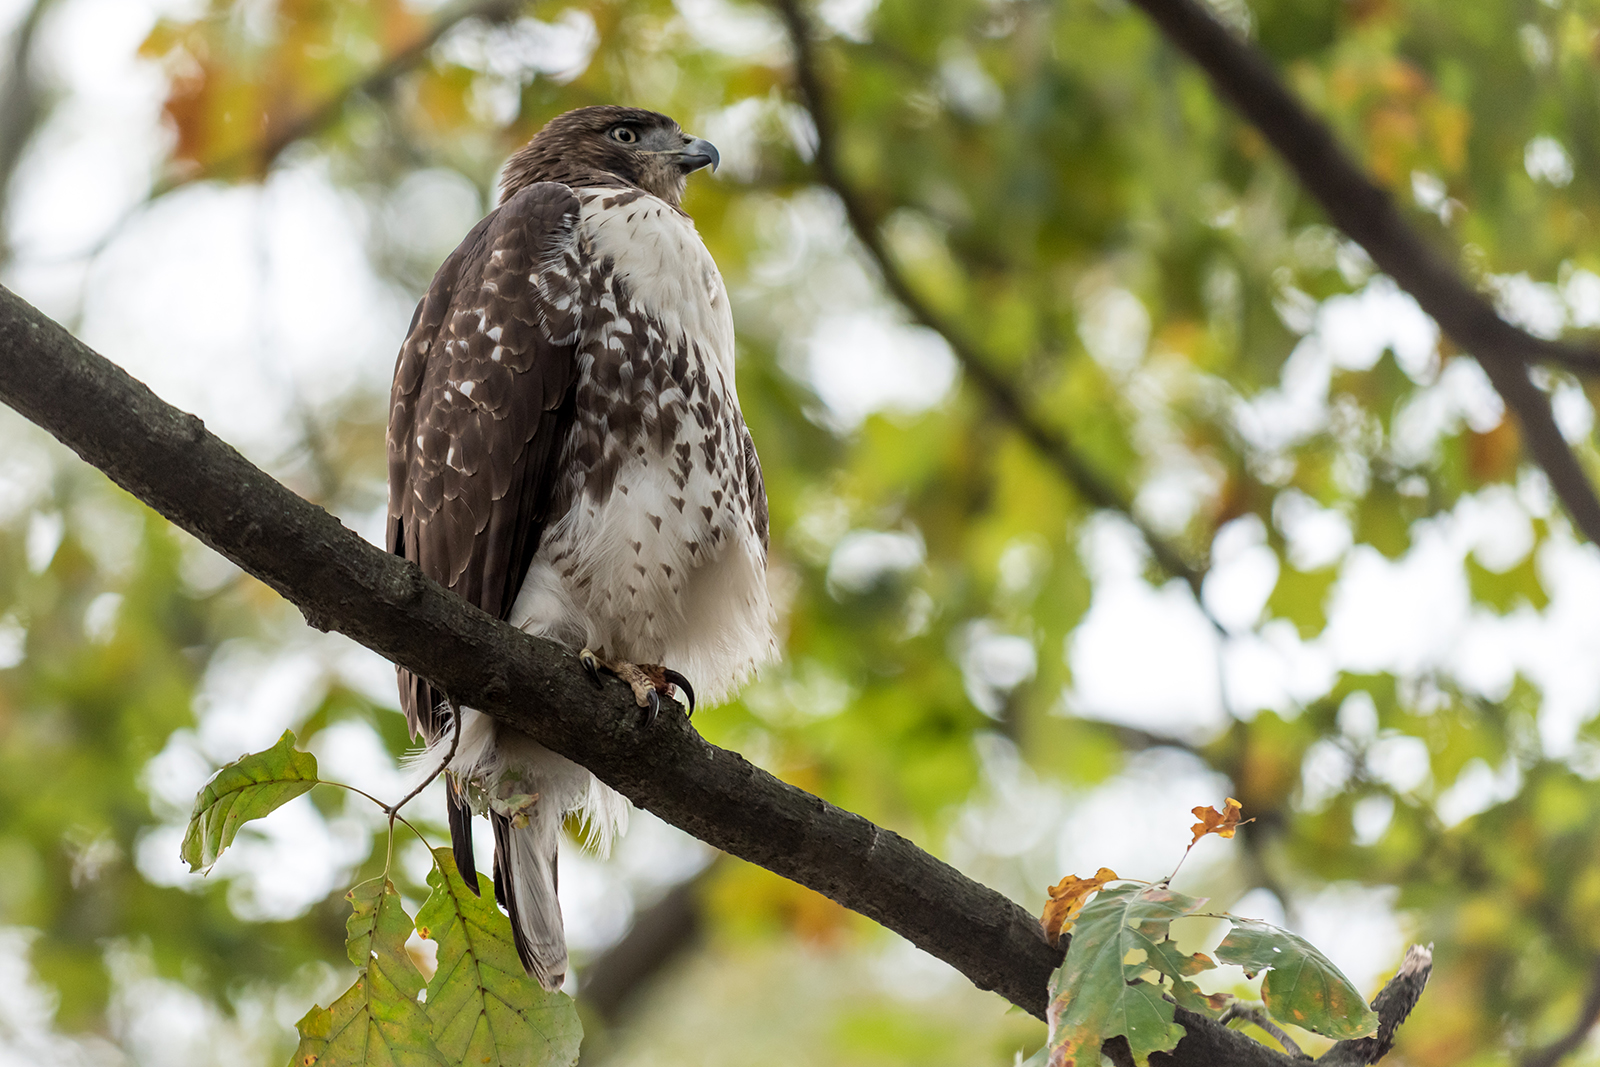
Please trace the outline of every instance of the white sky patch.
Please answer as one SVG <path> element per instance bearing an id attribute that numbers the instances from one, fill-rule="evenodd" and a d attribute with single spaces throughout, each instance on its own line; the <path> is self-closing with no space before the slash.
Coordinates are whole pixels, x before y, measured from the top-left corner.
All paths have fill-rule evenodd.
<path id="1" fill-rule="evenodd" d="M 843 37 L 860 42 L 868 39 L 871 20 L 879 5 L 879 0 L 822 0 L 817 6 L 819 16 L 828 27 Z"/>
<path id="2" fill-rule="evenodd" d="M 1552 339 L 1560 335 L 1568 321 L 1567 303 L 1556 286 L 1534 280 L 1525 272 L 1513 275 L 1491 275 L 1487 280 L 1496 297 L 1497 306 L 1502 316 L 1537 337 Z"/>
<path id="3" fill-rule="evenodd" d="M 1438 373 L 1438 328 L 1411 298 L 1385 276 L 1377 276 L 1356 293 L 1331 297 L 1318 308 L 1312 331 L 1301 340 L 1283 366 L 1279 386 L 1235 403 L 1236 428 L 1252 446 L 1264 452 L 1276 452 L 1324 428 L 1329 417 L 1328 392 L 1333 370 L 1369 370 L 1386 350 L 1392 350 L 1401 369 L 1418 384 L 1430 383 Z"/>
<path id="4" fill-rule="evenodd" d="M 166 78 L 157 65 L 137 58 L 137 50 L 164 5 L 133 0 L 75 0 L 58 6 L 41 25 L 39 45 L 42 69 L 66 91 L 42 129 L 33 138 L 13 182 L 7 224 L 20 261 L 11 271 L 25 298 L 33 290 L 26 260 L 65 258 L 87 249 L 146 194 L 165 148 L 166 136 L 160 125 L 160 106 L 166 91 Z M 51 300 L 45 310 L 64 311 L 59 300 Z"/>
<path id="5" fill-rule="evenodd" d="M 785 38 L 783 28 L 776 16 L 763 6 L 719 0 L 675 0 L 675 6 L 686 27 L 697 42 L 706 47 L 730 56 L 741 57 L 776 56 L 780 54 Z"/>
<path id="6" fill-rule="evenodd" d="M 1446 541 L 1447 533 L 1440 522 L 1424 521 L 1413 525 L 1414 548 L 1398 561 L 1390 561 L 1369 546 L 1359 545 L 1352 550 L 1332 594 L 1325 639 L 1340 665 L 1359 672 L 1389 671 L 1412 676 L 1449 662 L 1468 612 L 1469 594 L 1459 556 Z"/>
<path id="7" fill-rule="evenodd" d="M 991 120 L 998 116 L 1005 103 L 1004 93 L 971 50 L 963 44 L 946 45 L 939 69 L 938 80 L 941 93 L 947 104 L 956 112 L 970 119 L 982 122 Z"/>
<path id="8" fill-rule="evenodd" d="M 914 414 L 936 406 L 949 392 L 955 380 L 955 360 L 943 338 L 927 328 L 903 324 L 887 313 L 875 310 L 825 318 L 818 323 L 809 343 L 809 378 L 841 429 L 854 428 L 869 415 L 880 412 Z"/>
<path id="9" fill-rule="evenodd" d="M 218 766 L 273 745 L 284 730 L 298 722 L 322 699 L 328 679 L 324 659 L 304 643 L 275 649 L 243 641 L 232 641 L 221 646 L 212 656 L 195 699 L 200 750 Z"/>
<path id="10" fill-rule="evenodd" d="M 109 642 L 115 634 L 116 626 L 123 602 L 122 594 L 114 592 L 106 592 L 98 595 L 91 601 L 84 612 L 83 627 L 85 637 L 93 643 L 102 644 Z"/>
<path id="11" fill-rule="evenodd" d="M 438 263 L 448 256 L 485 213 L 478 188 L 461 172 L 443 166 L 412 171 L 402 179 L 384 200 L 381 210 L 381 221 L 388 239 L 422 262 Z"/>
<path id="12" fill-rule="evenodd" d="M 991 620 L 979 619 L 967 625 L 960 638 L 960 659 L 966 693 L 973 704 L 987 715 L 999 715 L 1010 692 L 1036 674 L 1037 654 L 1033 641 L 1023 636 L 1006 633 Z"/>
<path id="13" fill-rule="evenodd" d="M 1390 887 L 1367 887 L 1352 883 L 1337 883 L 1311 896 L 1297 898 L 1294 930 L 1320 949 L 1352 982 L 1365 996 L 1372 996 L 1391 975 L 1405 947 L 1407 934 L 1395 907 L 1398 891 Z"/>
<path id="14" fill-rule="evenodd" d="M 0 670 L 12 668 L 21 663 L 25 655 L 27 631 L 13 612 L 0 617 Z"/>
<path id="15" fill-rule="evenodd" d="M 39 981 L 33 971 L 29 957 L 31 943 L 37 935 L 35 931 L 12 927 L 0 927 L 0 998 L 0 1067 L 97 1067 L 118 1062 L 118 1051 L 102 1038 L 91 1035 L 68 1037 L 54 1031 L 54 1022 L 58 999 L 56 992 Z"/>
<path id="16" fill-rule="evenodd" d="M 1258 622 L 1278 577 L 1279 567 L 1277 555 L 1266 543 L 1266 529 L 1258 516 L 1248 515 L 1230 522 L 1219 531 L 1213 543 L 1211 568 L 1202 587 L 1204 603 L 1211 615 L 1231 632 L 1247 631 Z"/>
<path id="17" fill-rule="evenodd" d="M 586 11 L 566 10 L 552 23 L 526 16 L 503 26 L 474 19 L 460 24 L 436 46 L 443 59 L 483 73 L 513 86 L 533 80 L 533 74 L 543 74 L 562 84 L 577 77 L 587 68 L 599 43 L 599 34 L 592 16 Z"/>
<path id="18" fill-rule="evenodd" d="M 1530 178 L 1559 188 L 1570 184 L 1574 176 L 1573 162 L 1562 144 L 1552 136 L 1540 135 L 1530 140 L 1524 149 L 1524 168 Z"/>
<path id="19" fill-rule="evenodd" d="M 1148 312 L 1137 296 L 1123 288 L 1101 284 L 1082 286 L 1077 296 L 1079 336 L 1091 356 L 1106 369 L 1120 376 L 1130 374 L 1143 360 L 1150 340 L 1151 324 Z"/>
<path id="20" fill-rule="evenodd" d="M 37 511 L 30 515 L 24 544 L 26 560 L 29 570 L 36 574 L 43 572 L 50 565 L 64 537 L 65 521 L 61 513 Z"/>
<path id="21" fill-rule="evenodd" d="M 1072 714 L 1141 726 L 1186 737 L 1216 729 L 1223 723 L 1217 642 L 1214 629 L 1196 605 L 1187 587 L 1175 580 L 1155 589 L 1140 576 L 1142 546 L 1126 523 L 1102 513 L 1087 523 L 1082 541 L 1095 588 L 1089 612 L 1067 641 L 1067 656 L 1074 682 L 1063 698 Z"/>
<path id="22" fill-rule="evenodd" d="M 886 575 L 904 573 L 921 567 L 926 557 L 926 549 L 919 533 L 856 530 L 844 535 L 834 548 L 827 570 L 827 584 L 834 592 L 859 593 L 865 592 Z"/>
<path id="23" fill-rule="evenodd" d="M 1274 524 L 1287 540 L 1289 562 L 1295 569 L 1305 573 L 1338 563 L 1354 543 L 1350 519 L 1338 510 L 1321 507 L 1315 500 L 1298 490 L 1291 488 L 1278 493 L 1273 502 L 1272 514 Z"/>
<path id="24" fill-rule="evenodd" d="M 1297 715 L 1301 707 L 1330 690 L 1337 676 L 1337 666 L 1321 641 L 1302 641 L 1295 626 L 1286 619 L 1269 620 L 1255 632 L 1231 636 L 1224 646 L 1222 653 L 1229 707 L 1236 716 L 1247 720 L 1260 710 L 1271 710 L 1285 717 Z"/>
<path id="25" fill-rule="evenodd" d="M 80 335 L 170 402 L 201 416 L 216 433 L 267 462 L 298 441 L 301 416 L 361 388 L 384 391 L 410 310 L 406 299 L 375 277 L 365 255 L 366 210 L 355 196 L 334 189 L 316 164 L 277 171 L 263 188 L 189 187 L 161 201 L 129 227 L 104 255 Z"/>
<path id="26" fill-rule="evenodd" d="M 1087 873 L 1106 865 L 1125 876 L 1153 880 L 1165 877 L 1177 865 L 1191 839 L 1189 811 L 1193 806 L 1218 805 L 1228 791 L 1227 779 L 1207 769 L 1198 759 L 1171 749 L 1156 749 L 1133 756 L 1123 773 L 1073 801 L 1057 832 L 1056 854 L 1058 871 Z M 1179 884 L 1192 890 L 1207 883 L 1208 876 L 1241 846 L 1238 841 L 1209 838 L 1185 862 Z"/>

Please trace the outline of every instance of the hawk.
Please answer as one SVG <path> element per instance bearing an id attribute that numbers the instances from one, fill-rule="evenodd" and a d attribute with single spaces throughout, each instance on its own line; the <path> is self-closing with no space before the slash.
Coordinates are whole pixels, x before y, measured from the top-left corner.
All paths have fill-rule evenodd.
<path id="1" fill-rule="evenodd" d="M 734 389 L 734 326 L 722 276 L 680 203 L 689 173 L 719 163 L 717 150 L 660 113 L 603 105 L 571 111 L 551 120 L 504 168 L 499 202 L 442 264 L 418 307 L 396 363 L 387 439 L 390 492 L 386 545 L 466 600 L 524 630 L 577 649 L 591 674 L 605 668 L 628 681 L 649 722 L 675 684 L 694 703 L 689 677 L 709 702 L 723 698 L 777 650 L 765 571 L 769 519 L 760 464 Z M 459 742 L 447 774 L 448 815 L 456 863 L 469 886 L 477 887 L 471 840 L 473 811 L 487 814 L 494 837 L 494 885 L 527 972 L 551 990 L 563 984 L 568 961 L 557 893 L 558 842 L 565 817 L 578 812 L 602 849 L 626 823 L 627 803 L 588 771 L 484 714 L 462 709 Z M 401 668 L 398 687 L 409 724 L 442 759 L 458 726 L 430 684 Z"/>

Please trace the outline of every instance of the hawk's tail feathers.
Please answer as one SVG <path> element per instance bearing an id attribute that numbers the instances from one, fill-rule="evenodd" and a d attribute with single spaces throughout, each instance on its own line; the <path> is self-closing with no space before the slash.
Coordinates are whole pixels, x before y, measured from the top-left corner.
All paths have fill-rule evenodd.
<path id="1" fill-rule="evenodd" d="M 557 893 L 557 856 L 562 814 L 552 805 L 535 803 L 525 826 L 516 827 L 507 816 L 491 810 L 490 817 L 495 843 L 495 876 L 497 895 L 507 910 L 517 951 L 526 971 L 548 991 L 555 991 L 564 984 L 568 963 L 562 918 Z"/>

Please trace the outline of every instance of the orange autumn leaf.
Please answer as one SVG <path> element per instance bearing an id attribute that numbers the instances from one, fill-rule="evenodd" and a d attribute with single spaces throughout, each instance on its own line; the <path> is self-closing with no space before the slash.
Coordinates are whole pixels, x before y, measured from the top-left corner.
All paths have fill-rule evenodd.
<path id="1" fill-rule="evenodd" d="M 1191 811 L 1200 821 L 1193 825 L 1191 847 L 1204 836 L 1212 834 L 1225 838 L 1232 838 L 1240 825 L 1254 820 L 1241 820 L 1242 804 L 1232 797 L 1226 799 L 1223 811 L 1219 811 L 1214 807 L 1195 807 Z"/>
<path id="2" fill-rule="evenodd" d="M 1047 937 L 1053 945 L 1057 943 L 1063 930 L 1068 929 L 1090 895 L 1118 877 L 1112 869 L 1101 867 L 1093 878 L 1078 878 L 1073 875 L 1066 876 L 1056 885 L 1048 888 L 1049 899 L 1045 905 L 1041 920 Z"/>

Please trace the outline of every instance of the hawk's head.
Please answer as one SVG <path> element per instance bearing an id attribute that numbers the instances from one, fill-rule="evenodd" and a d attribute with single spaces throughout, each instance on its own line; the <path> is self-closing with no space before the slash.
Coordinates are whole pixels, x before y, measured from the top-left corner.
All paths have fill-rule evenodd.
<path id="1" fill-rule="evenodd" d="M 714 170 L 720 158 L 716 148 L 705 140 L 686 135 L 674 120 L 664 115 L 643 109 L 612 106 L 594 106 L 569 111 L 551 120 L 534 138 L 508 161 L 502 181 L 502 201 L 530 183 L 550 181 L 576 186 L 611 184 L 618 180 L 641 188 L 676 207 L 680 203 L 688 174 L 709 164 Z"/>

